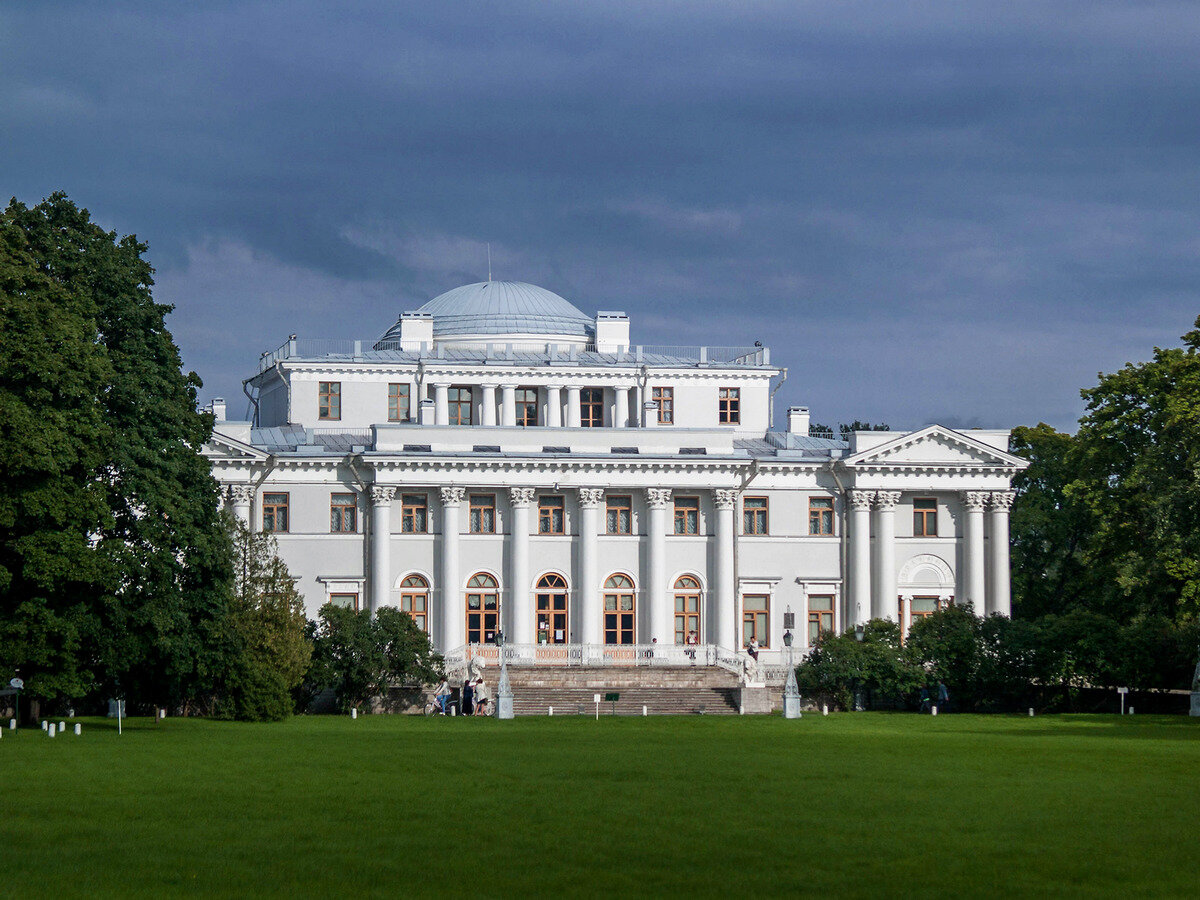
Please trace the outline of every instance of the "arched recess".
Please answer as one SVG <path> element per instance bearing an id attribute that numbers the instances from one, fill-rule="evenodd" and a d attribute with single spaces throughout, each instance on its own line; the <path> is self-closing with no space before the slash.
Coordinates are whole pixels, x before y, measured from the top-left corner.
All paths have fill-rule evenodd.
<path id="1" fill-rule="evenodd" d="M 636 585 L 632 577 L 625 573 L 619 572 L 610 575 L 605 581 L 603 589 L 604 639 L 606 644 L 619 645 L 631 645 L 636 643 Z"/>
<path id="2" fill-rule="evenodd" d="M 955 587 L 954 572 L 942 558 L 932 554 L 918 554 L 909 559 L 901 568 L 897 579 L 898 597 L 898 611 L 903 634 L 907 634 L 913 619 L 929 615 L 953 602 Z"/>
<path id="3" fill-rule="evenodd" d="M 690 644 L 695 645 L 702 641 L 702 631 L 704 596 L 703 585 L 699 575 L 686 573 L 677 577 L 673 583 L 674 611 L 673 615 L 674 633 L 674 641 L 676 645 Z"/>
<path id="4" fill-rule="evenodd" d="M 547 644 L 560 644 L 567 643 L 569 636 L 568 626 L 569 618 L 569 586 L 566 577 L 557 572 L 547 572 L 538 577 L 534 586 L 535 611 L 538 643 Z"/>
<path id="5" fill-rule="evenodd" d="M 499 581 L 492 573 L 481 571 L 472 575 L 467 581 L 465 594 L 466 604 L 466 638 L 468 644 L 494 643 L 500 624 L 501 603 Z"/>

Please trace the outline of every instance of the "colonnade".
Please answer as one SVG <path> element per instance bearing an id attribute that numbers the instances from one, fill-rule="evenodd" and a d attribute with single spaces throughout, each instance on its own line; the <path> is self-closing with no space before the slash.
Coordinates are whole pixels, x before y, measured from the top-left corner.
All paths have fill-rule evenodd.
<path id="1" fill-rule="evenodd" d="M 895 527 L 895 510 L 902 494 L 897 490 L 856 490 L 848 491 L 849 580 L 847 626 L 852 627 L 871 618 L 898 619 L 898 603 Z M 960 602 L 970 602 L 976 614 L 1011 614 L 1011 596 L 1009 554 L 1009 513 L 1015 494 L 1010 491 L 967 491 L 961 493 L 963 508 L 963 568 L 957 576 L 956 596 Z M 990 552 L 985 552 L 985 511 L 989 514 L 986 531 L 990 531 Z"/>
<path id="2" fill-rule="evenodd" d="M 476 385 L 457 385 L 450 382 L 426 382 L 426 388 L 434 402 L 434 425 L 449 425 L 449 391 L 451 387 L 467 387 L 479 392 L 480 424 L 486 426 L 515 426 L 517 417 L 516 391 L 526 385 L 487 383 Z M 533 386 L 539 391 L 539 423 L 548 427 L 582 427 L 582 406 L 580 393 L 587 385 L 552 385 Z M 604 421 L 607 426 L 620 428 L 641 426 L 642 422 L 640 401 L 642 392 L 639 386 L 597 387 L 604 392 Z M 475 407 L 475 394 L 471 404 Z"/>

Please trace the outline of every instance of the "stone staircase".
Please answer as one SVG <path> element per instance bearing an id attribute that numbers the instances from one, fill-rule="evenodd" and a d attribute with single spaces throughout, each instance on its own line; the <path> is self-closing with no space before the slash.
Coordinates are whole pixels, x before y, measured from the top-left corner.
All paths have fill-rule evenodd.
<path id="1" fill-rule="evenodd" d="M 613 715 L 614 703 L 602 701 L 605 694 L 618 693 L 620 698 L 615 705 L 616 715 L 642 715 L 644 705 L 649 715 L 735 714 L 739 712 L 739 683 L 737 677 L 721 668 L 702 666 L 689 667 L 657 666 L 621 668 L 617 667 L 514 667 L 509 667 L 509 676 L 514 698 L 514 713 L 519 716 L 548 715 L 552 706 L 554 715 L 596 715 L 595 694 L 601 694 L 600 715 Z M 493 690 L 497 674 L 494 669 L 488 672 Z"/>

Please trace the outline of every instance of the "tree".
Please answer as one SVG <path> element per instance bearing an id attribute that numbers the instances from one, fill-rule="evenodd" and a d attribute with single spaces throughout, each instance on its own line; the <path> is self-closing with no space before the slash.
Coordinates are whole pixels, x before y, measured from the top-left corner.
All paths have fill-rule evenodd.
<path id="1" fill-rule="evenodd" d="M 878 619 L 866 623 L 861 642 L 852 631 L 837 635 L 830 633 L 822 634 L 816 646 L 797 668 L 797 679 L 802 693 L 808 695 L 830 695 L 843 710 L 855 709 L 855 697 L 860 695 L 866 704 L 887 705 L 903 704 L 908 696 L 923 682 L 923 671 L 914 667 L 902 652 L 899 625 L 888 620 Z"/>

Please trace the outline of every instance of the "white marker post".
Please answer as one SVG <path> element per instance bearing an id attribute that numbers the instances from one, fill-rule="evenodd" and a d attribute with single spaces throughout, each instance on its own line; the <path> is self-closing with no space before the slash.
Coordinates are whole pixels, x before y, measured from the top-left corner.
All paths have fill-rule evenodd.
<path id="1" fill-rule="evenodd" d="M 352 720 L 356 720 L 357 718 L 357 708 L 352 708 L 351 711 L 351 716 Z"/>
<path id="2" fill-rule="evenodd" d="M 1121 715 L 1125 715 L 1125 698 L 1129 691 L 1128 687 L 1118 687 L 1117 691 L 1120 696 Z"/>
<path id="3" fill-rule="evenodd" d="M 553 718 L 554 712 L 554 707 L 549 705 L 548 710 L 548 715 Z"/>
<path id="4" fill-rule="evenodd" d="M 1030 707 L 1032 708 L 1029 708 L 1028 713 L 1029 717 L 1034 717 L 1035 713 L 1034 708 Z"/>
<path id="5" fill-rule="evenodd" d="M 52 722 L 48 727 L 47 733 L 50 738 L 54 738 L 56 735 L 56 727 Z"/>
<path id="6" fill-rule="evenodd" d="M 594 696 L 594 700 L 596 712 L 596 719 L 598 722 L 598 716 L 599 704 L 601 700 L 601 695 L 597 692 Z"/>
<path id="7" fill-rule="evenodd" d="M 931 715 L 933 716 L 937 716 L 938 712 L 938 708 L 935 704 L 931 708 Z"/>
<path id="8" fill-rule="evenodd" d="M 81 736 L 82 728 L 81 724 L 77 723 L 74 726 L 74 732 L 75 736 Z"/>
<path id="9" fill-rule="evenodd" d="M 827 703 L 822 704 L 822 710 L 823 716 L 828 716 L 829 712 Z"/>
<path id="10" fill-rule="evenodd" d="M 649 716 L 648 715 L 648 709 L 647 705 L 643 705 L 643 717 Z"/>

